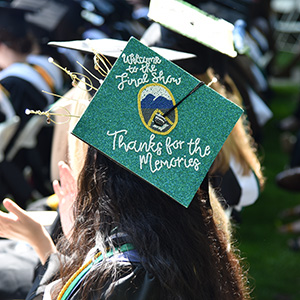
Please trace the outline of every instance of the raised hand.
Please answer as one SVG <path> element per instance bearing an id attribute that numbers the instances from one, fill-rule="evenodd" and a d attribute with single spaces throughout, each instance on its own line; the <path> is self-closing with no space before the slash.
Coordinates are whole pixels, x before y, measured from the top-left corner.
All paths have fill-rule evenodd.
<path id="1" fill-rule="evenodd" d="M 34 249 L 37 253 L 42 263 L 44 263 L 49 255 L 57 250 L 50 236 L 43 226 L 28 215 L 26 211 L 19 207 L 16 203 L 9 199 L 5 199 L 3 202 L 4 207 L 8 210 L 9 213 L 5 213 L 0 210 L 0 236 L 5 238 L 22 241 L 29 243 Z"/>

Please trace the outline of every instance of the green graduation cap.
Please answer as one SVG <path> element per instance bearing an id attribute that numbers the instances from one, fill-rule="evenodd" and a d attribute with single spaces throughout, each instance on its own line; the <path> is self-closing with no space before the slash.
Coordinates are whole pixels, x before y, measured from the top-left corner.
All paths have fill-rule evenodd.
<path id="1" fill-rule="evenodd" d="M 232 57 L 237 57 L 237 52 L 235 51 L 234 44 L 233 33 L 234 25 L 227 21 L 213 16 L 186 2 L 181 0 L 151 0 L 149 7 L 148 17 L 167 28 L 204 45 L 207 47 Z"/>
<path id="2" fill-rule="evenodd" d="M 188 207 L 215 158 L 235 124 L 243 112 L 237 105 L 226 99 L 191 75 L 134 38 L 131 38 L 113 66 L 72 133 L 83 141 L 94 147 L 128 170 L 134 173 L 170 196 L 184 206 Z"/>

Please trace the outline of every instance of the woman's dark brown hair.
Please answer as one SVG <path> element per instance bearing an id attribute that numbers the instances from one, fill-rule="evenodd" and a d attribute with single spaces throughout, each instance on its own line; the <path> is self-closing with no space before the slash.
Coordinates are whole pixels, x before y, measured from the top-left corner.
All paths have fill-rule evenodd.
<path id="1" fill-rule="evenodd" d="M 109 237 L 114 229 L 127 234 L 127 241 L 133 244 L 139 255 L 142 266 L 158 280 L 161 291 L 161 299 L 187 299 L 220 300 L 249 299 L 249 294 L 246 285 L 246 278 L 242 270 L 238 257 L 229 246 L 227 237 L 224 231 L 216 225 L 212 216 L 212 210 L 208 208 L 204 195 L 200 191 L 196 194 L 189 207 L 185 208 L 169 197 L 148 183 L 118 165 L 93 148 L 89 148 L 84 166 L 78 180 L 78 193 L 75 205 L 75 225 L 70 242 L 61 240 L 58 247 L 71 257 L 70 263 L 63 265 L 61 272 L 63 283 L 81 266 L 88 252 L 95 244 L 96 237 L 100 236 L 104 247 L 114 247 Z M 117 265 L 103 262 L 95 272 L 90 272 L 86 280 L 83 298 L 89 299 L 89 291 L 97 289 L 100 293 L 107 282 L 113 282 L 118 279 L 119 270 Z"/>

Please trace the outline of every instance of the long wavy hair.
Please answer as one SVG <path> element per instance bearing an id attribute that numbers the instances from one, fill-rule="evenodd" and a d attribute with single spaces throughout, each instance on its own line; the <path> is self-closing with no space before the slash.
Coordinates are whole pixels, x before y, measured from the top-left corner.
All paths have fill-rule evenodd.
<path id="1" fill-rule="evenodd" d="M 249 292 L 246 282 L 247 278 L 241 266 L 239 256 L 229 245 L 228 236 L 221 223 L 216 224 L 213 210 L 208 203 L 206 193 L 199 190 L 188 208 L 182 206 L 168 196 L 151 185 L 118 165 L 93 148 L 89 147 L 83 168 L 78 178 L 78 192 L 74 207 L 74 216 L 75 222 L 72 235 L 69 241 L 61 239 L 57 246 L 60 251 L 70 256 L 70 261 L 62 265 L 60 277 L 63 285 L 82 264 L 91 248 L 95 246 L 96 240 L 100 241 L 100 250 L 105 252 L 107 248 L 115 247 L 110 238 L 111 233 L 115 228 L 127 234 L 127 242 L 133 244 L 140 257 L 140 262 L 144 269 L 154 275 L 158 282 L 161 290 L 161 299 L 194 299 L 217 300 L 249 299 Z M 117 264 L 109 263 L 104 259 L 101 265 L 94 271 L 89 273 L 85 282 L 82 299 L 89 299 L 89 291 L 96 290 L 101 294 L 108 281 L 114 283 L 118 278 L 120 270 Z"/>
<path id="2" fill-rule="evenodd" d="M 252 170 L 258 179 L 261 191 L 264 189 L 266 179 L 263 173 L 261 162 L 261 158 L 258 153 L 258 146 L 253 137 L 249 122 L 247 119 L 245 114 L 243 114 L 236 124 L 226 140 L 221 150 L 218 154 L 210 170 L 210 174 L 214 174 L 216 171 L 220 171 L 221 173 L 225 174 L 229 167 L 229 160 L 232 155 L 242 167 L 244 176 Z M 211 87 L 213 89 L 242 108 L 243 108 L 242 102 L 243 104 L 242 98 L 236 86 L 229 75 L 225 75 L 222 82 L 218 81 L 212 84 Z M 212 68 L 208 68 L 205 73 L 194 76 L 203 81 L 207 84 L 216 76 Z"/>

